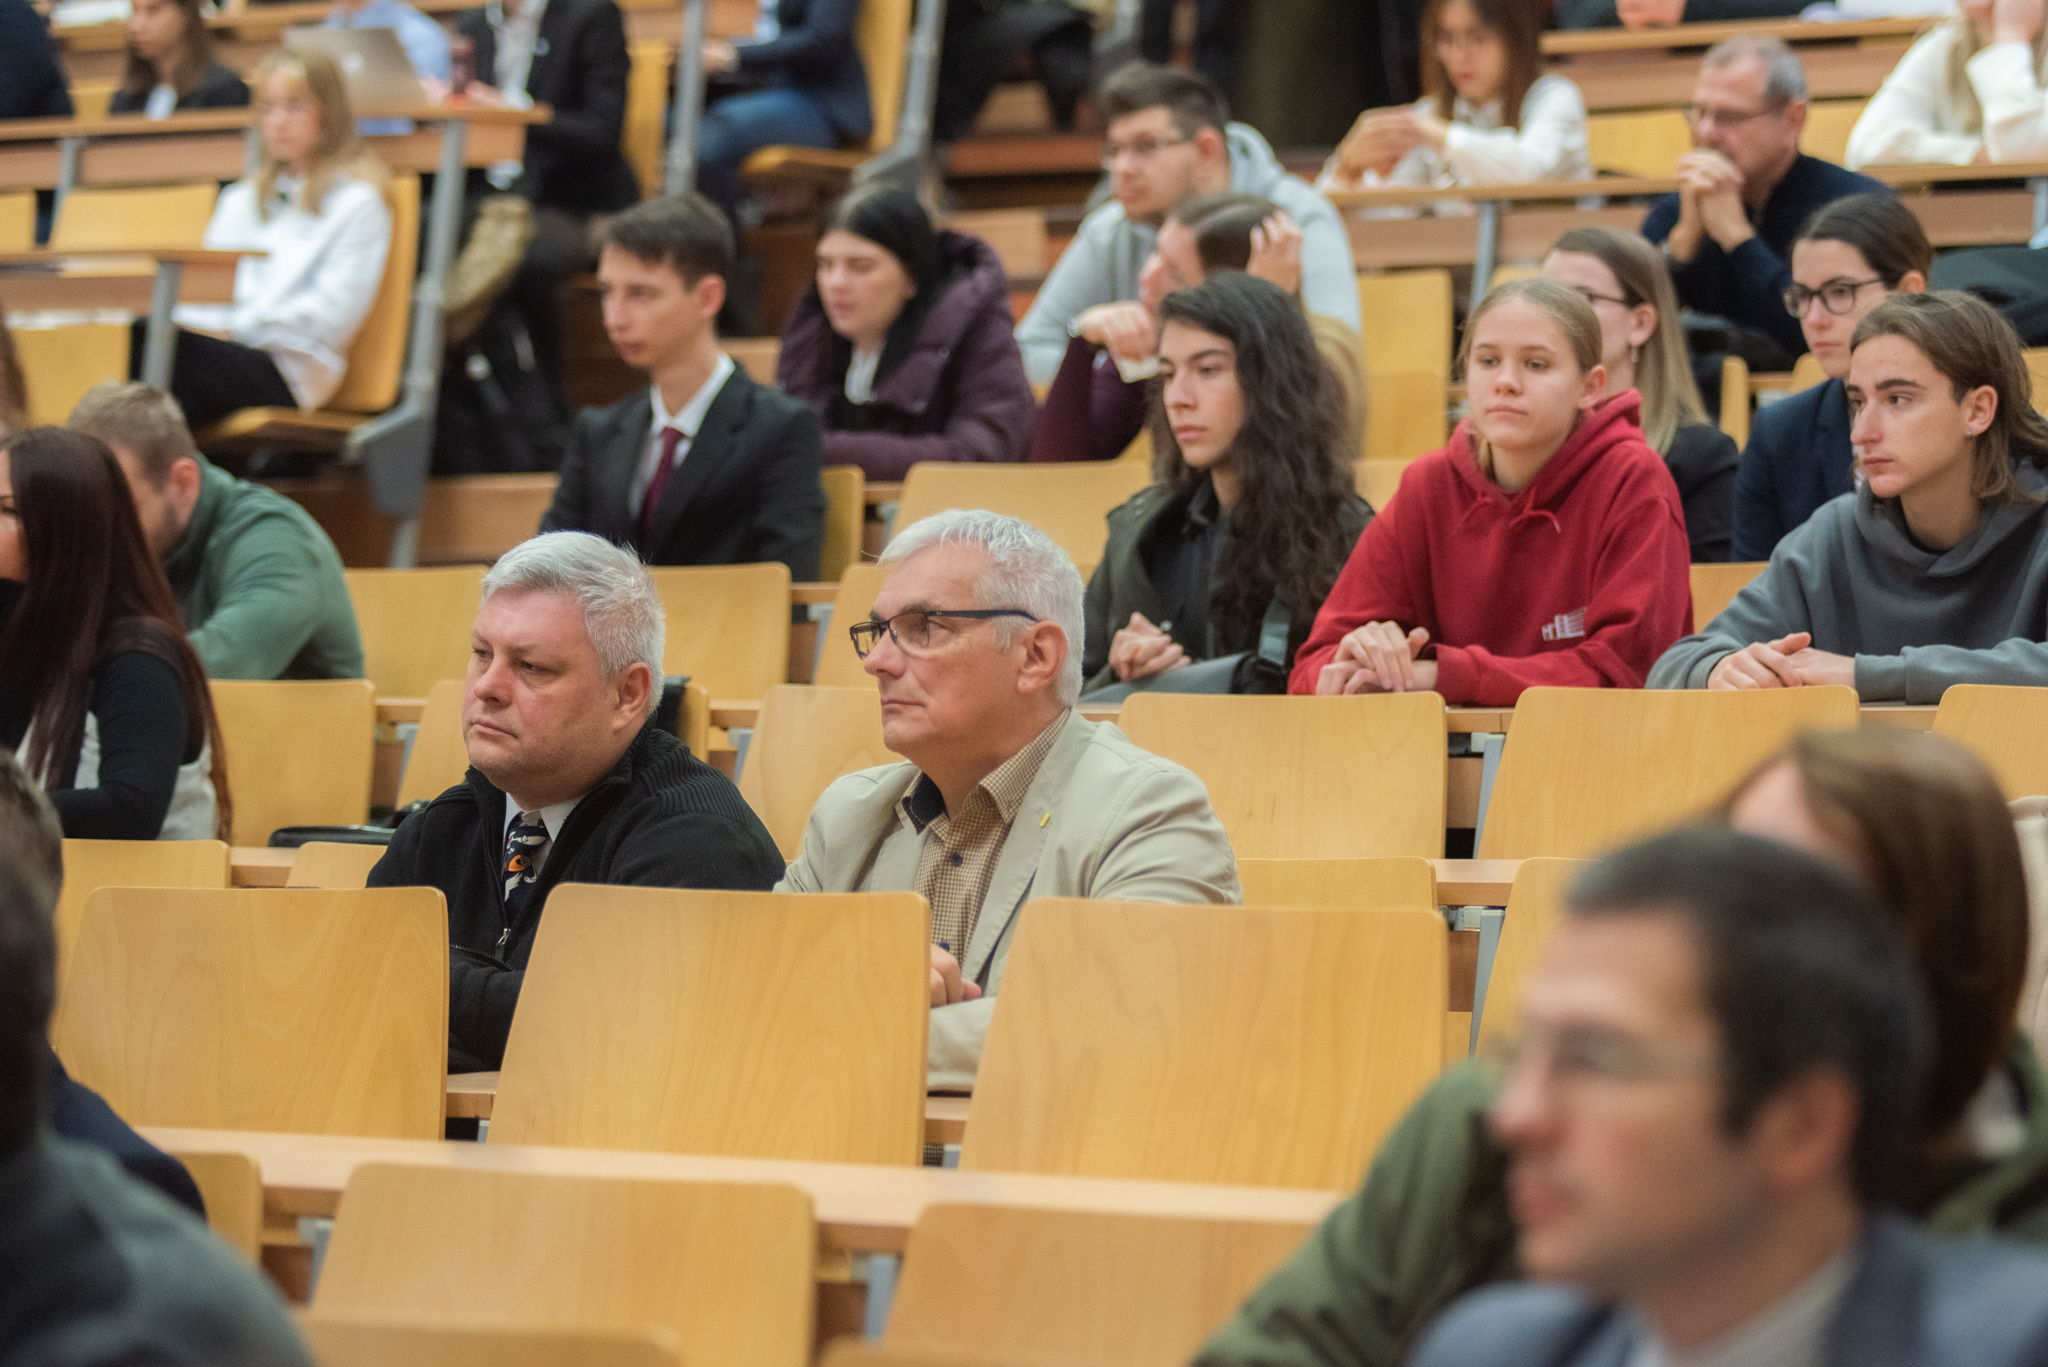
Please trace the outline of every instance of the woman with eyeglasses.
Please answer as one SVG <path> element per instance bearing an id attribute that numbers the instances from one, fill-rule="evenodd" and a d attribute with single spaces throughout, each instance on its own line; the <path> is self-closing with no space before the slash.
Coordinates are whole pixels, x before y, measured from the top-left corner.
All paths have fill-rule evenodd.
<path id="1" fill-rule="evenodd" d="M 1602 333 L 1603 400 L 1635 388 L 1641 399 L 1640 427 L 1648 444 L 1662 456 L 1680 491 L 1693 563 L 1729 560 L 1729 525 L 1738 452 L 1731 438 L 1706 421 L 1702 400 L 1692 374 L 1674 290 L 1661 255 L 1638 234 L 1586 227 L 1565 233 L 1542 261 L 1542 275 L 1579 292 L 1592 306 Z"/>
<path id="2" fill-rule="evenodd" d="M 1585 105 L 1579 90 L 1566 76 L 1543 72 L 1539 43 L 1543 7 L 1524 0 L 1432 0 L 1420 23 L 1424 99 L 1410 107 L 1365 110 L 1327 163 L 1315 187 L 1326 192 L 1393 186 L 1473 186 L 1590 179 L 1593 173 L 1587 149 Z"/>
<path id="3" fill-rule="evenodd" d="M 2039 161 L 2048 155 L 2048 25 L 2037 0 L 1959 0 L 1956 13 L 1945 23 L 1923 35 L 1901 57 L 1857 121 L 1847 145 L 1845 163 L 1852 169 L 1874 164 L 1927 163 L 1956 165 Z"/>
<path id="4" fill-rule="evenodd" d="M 1735 561 L 1765 561 L 1779 542 L 1824 503 L 1851 490 L 1853 458 L 1845 380 L 1849 366 L 1849 342 L 1862 319 L 1894 293 L 1924 291 L 1934 252 L 1916 216 L 1893 194 L 1850 195 L 1819 210 L 1807 221 L 1791 251 L 1792 282 L 1784 296 L 1785 308 L 1797 319 L 1808 349 L 1826 377 L 1823 383 L 1758 410 L 1736 475 L 1731 553 Z"/>

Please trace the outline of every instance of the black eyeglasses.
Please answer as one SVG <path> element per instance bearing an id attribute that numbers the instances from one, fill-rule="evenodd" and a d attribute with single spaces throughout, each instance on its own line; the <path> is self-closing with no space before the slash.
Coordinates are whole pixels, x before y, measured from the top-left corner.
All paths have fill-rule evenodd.
<path id="1" fill-rule="evenodd" d="M 1853 309 L 1857 293 L 1864 287 L 1884 283 L 1880 277 L 1864 281 L 1832 280 L 1816 291 L 1796 284 L 1786 289 L 1782 296 L 1785 307 L 1794 318 L 1804 318 L 1813 300 L 1818 297 L 1827 313 L 1843 316 Z"/>
<path id="2" fill-rule="evenodd" d="M 946 610 L 910 609 L 884 620 L 872 620 L 851 624 L 849 633 L 858 657 L 863 661 L 878 643 L 885 630 L 898 647 L 913 655 L 928 651 L 933 645 L 933 623 L 940 619 L 984 620 L 1009 616 L 1022 617 L 1034 623 L 1043 619 L 1021 609 Z"/>

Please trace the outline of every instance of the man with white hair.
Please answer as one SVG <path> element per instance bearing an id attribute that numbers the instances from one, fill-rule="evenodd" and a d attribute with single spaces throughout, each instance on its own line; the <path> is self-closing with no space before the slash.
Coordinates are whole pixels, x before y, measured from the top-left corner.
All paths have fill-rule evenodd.
<path id="1" fill-rule="evenodd" d="M 1238 903 L 1241 895 L 1229 841 L 1197 776 L 1132 745 L 1114 725 L 1087 721 L 1078 711 L 1083 614 L 1081 577 L 1063 551 L 1025 522 L 985 511 L 951 511 L 924 519 L 899 534 L 882 554 L 887 574 L 868 620 L 849 628 L 867 671 L 878 680 L 886 744 L 908 761 L 858 772 L 836 781 L 815 805 L 799 856 L 777 889 L 790 892 L 915 891 L 928 898 L 932 913 L 930 1075 L 935 1084 L 972 1081 L 1020 910 L 1031 897 L 1076 897 L 1191 904 Z"/>
<path id="2" fill-rule="evenodd" d="M 461 726 L 471 766 L 464 780 L 404 822 L 368 879 L 370 886 L 434 886 L 447 898 L 451 939 L 450 1070 L 498 1069 L 548 891 L 563 882 L 747 890 L 771 889 L 784 868 L 773 840 L 733 786 L 655 723 L 665 628 L 661 602 L 644 568 L 631 554 L 588 532 L 557 532 L 534 537 L 511 550 L 487 573 L 473 632 Z"/>

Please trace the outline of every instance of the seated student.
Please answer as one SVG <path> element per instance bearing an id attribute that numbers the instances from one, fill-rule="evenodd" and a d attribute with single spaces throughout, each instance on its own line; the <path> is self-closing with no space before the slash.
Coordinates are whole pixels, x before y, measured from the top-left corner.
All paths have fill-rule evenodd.
<path id="1" fill-rule="evenodd" d="M 1797 231 L 1820 208 L 1849 194 L 1890 192 L 1878 182 L 1799 152 L 1799 141 L 1807 115 L 1807 82 L 1799 58 L 1779 39 L 1743 35 L 1717 44 L 1704 57 L 1688 111 L 1696 146 L 1676 164 L 1680 190 L 1657 199 L 1642 223 L 1642 235 L 1665 250 L 1679 299 L 1689 309 L 1721 318 L 1741 331 L 1748 355 L 1768 357 L 1768 366 L 1753 359 L 1752 368 L 1787 369 L 1803 346 L 1798 325 L 1783 311 L 1782 296 L 1791 283 L 1787 257 Z"/>
<path id="2" fill-rule="evenodd" d="M 1130 62 L 1104 82 L 1101 98 L 1109 129 L 1103 158 L 1114 200 L 1091 211 L 1045 281 L 1016 332 L 1032 383 L 1051 382 L 1078 318 L 1092 306 L 1139 298 L 1138 274 L 1154 243 L 1155 231 L 1167 211 L 1190 196 L 1231 190 L 1264 196 L 1286 212 L 1302 231 L 1301 293 L 1306 309 L 1360 329 L 1355 268 L 1348 235 L 1334 209 L 1312 189 L 1286 174 L 1263 138 L 1247 125 L 1228 121 L 1226 102 L 1203 78 L 1182 69 Z"/>
<path id="3" fill-rule="evenodd" d="M 1951 683 L 2048 684 L 2048 472 L 2048 423 L 2029 405 L 2030 382 L 2017 338 L 2001 315 L 1970 295 L 1942 292 L 1889 299 L 1857 325 L 1847 390 L 1863 486 L 1826 504 L 1778 546 L 1767 569 L 1701 631 L 1667 650 L 1650 674 L 1649 687 L 1740 689 L 1839 684 L 1855 687 L 1862 700 L 1936 703 Z"/>
<path id="4" fill-rule="evenodd" d="M 916 461 L 1013 462 L 1022 458 L 1036 405 L 1013 333 L 1006 269 L 992 248 L 978 238 L 950 231 L 936 232 L 914 196 L 888 187 L 855 191 L 833 208 L 817 246 L 815 283 L 796 301 L 783 328 L 778 363 L 778 387 L 815 408 L 824 422 L 824 463 L 858 465 L 870 479 L 900 480 Z"/>
<path id="5" fill-rule="evenodd" d="M 1641 426 L 1647 443 L 1662 455 L 1679 489 L 1693 562 L 1727 562 L 1737 451 L 1732 439 L 1707 422 L 1686 350 L 1677 301 L 1661 256 L 1638 235 L 1599 227 L 1568 231 L 1543 259 L 1542 274 L 1578 291 L 1592 307 L 1602 329 L 1602 365 L 1607 373 L 1602 400 L 1635 388 L 1641 398 Z"/>
<path id="6" fill-rule="evenodd" d="M 267 406 L 319 409 L 341 384 L 347 352 L 379 289 L 392 233 L 392 217 L 381 189 L 386 174 L 358 139 L 340 71 L 325 53 L 287 48 L 267 56 L 253 74 L 261 150 L 257 175 L 224 189 L 203 239 L 207 248 L 255 250 L 237 266 L 233 304 L 181 304 L 170 389 L 194 429 L 205 427 L 239 408 Z M 145 327 L 137 321 L 130 366 L 139 374 Z"/>
<path id="7" fill-rule="evenodd" d="M 1290 663 L 1373 511 L 1354 490 L 1355 445 L 1346 445 L 1342 391 L 1319 356 L 1298 304 L 1274 285 L 1238 272 L 1221 272 L 1203 284 L 1167 295 L 1160 306 L 1162 384 L 1155 428 L 1157 482 L 1108 514 L 1107 546 L 1086 591 L 1082 670 L 1091 701 L 1119 700 L 1133 690 L 1284 693 Z"/>
<path id="8" fill-rule="evenodd" d="M 497 1069 L 547 896 L 561 882 L 767 891 L 782 874 L 783 863 L 770 836 L 731 784 L 653 721 L 659 699 L 665 619 L 652 581 L 630 553 L 589 534 L 560 533 L 533 538 L 508 551 L 488 572 L 474 630 L 462 721 L 470 768 L 465 779 L 404 822 L 368 878 L 369 887 L 433 885 L 447 897 L 451 932 L 450 1071 Z"/>
<path id="9" fill-rule="evenodd" d="M 1361 114 L 1325 166 L 1315 185 L 1324 192 L 1395 186 L 1442 186 L 1520 184 L 1549 180 L 1589 180 L 1594 175 L 1587 148 L 1585 104 L 1577 88 L 1565 75 L 1543 71 L 1538 41 L 1542 15 L 1525 0 L 1433 0 L 1421 19 L 1424 98 L 1412 107 L 1368 110 Z"/>
<path id="10" fill-rule="evenodd" d="M 174 398 L 145 385 L 104 383 L 88 391 L 70 415 L 68 426 L 104 441 L 122 468 L 149 548 L 162 562 L 191 643 L 211 679 L 360 678 L 364 674 L 363 652 L 340 558 L 328 536 L 300 505 L 263 486 L 236 478 L 207 461 L 196 449 Z"/>
<path id="11" fill-rule="evenodd" d="M 1255 195 L 1227 192 L 1193 197 L 1173 207 L 1160 227 L 1153 252 L 1139 274 L 1139 299 L 1094 306 L 1080 316 L 1033 430 L 1029 459 L 1034 462 L 1115 459 L 1135 440 L 1144 426 L 1157 369 L 1158 307 L 1168 292 L 1196 287 L 1216 271 L 1242 271 L 1270 282 L 1299 301 L 1301 230 L 1271 201 Z M 1343 424 L 1347 451 L 1362 451 L 1367 390 L 1361 341 L 1351 326 L 1311 312 L 1306 316 L 1317 348 L 1340 382 L 1346 404 Z"/>
<path id="12" fill-rule="evenodd" d="M 71 116 L 74 112 L 65 74 L 43 15 L 27 0 L 0 0 L 0 119 Z"/>
<path id="13" fill-rule="evenodd" d="M 1754 562 L 1769 558 L 1780 541 L 1825 503 L 1851 491 L 1854 454 L 1850 440 L 1851 417 L 1844 383 L 1849 369 L 1849 343 L 1862 319 L 1893 293 L 1924 291 L 1934 252 L 1916 216 L 1895 195 L 1855 194 L 1826 206 L 1809 219 L 1791 250 L 1792 271 L 1783 306 L 1798 320 L 1808 350 L 1826 377 L 1822 383 L 1758 409 L 1737 471 L 1733 508 L 1733 560 Z"/>
<path id="14" fill-rule="evenodd" d="M 935 514 L 898 533 L 882 554 L 887 574 L 868 621 L 849 627 L 868 673 L 877 679 L 887 748 L 906 760 L 839 778 L 815 804 L 800 852 L 776 890 L 794 892 L 917 891 L 931 903 L 932 952 L 929 1070 L 933 1083 L 965 1084 L 973 1079 L 1018 918 L 1027 896 L 1206 904 L 1241 902 L 1234 857 L 1201 781 L 1182 767 L 1133 747 L 1114 726 L 1087 721 L 1074 706 L 1081 689 L 1082 590 L 1071 560 L 1042 533 L 1017 519 L 979 510 Z"/>
<path id="15" fill-rule="evenodd" d="M 299 1342 L 276 1287 L 184 1210 L 126 1174 L 109 1153 L 53 1133 L 50 1123 L 48 1024 L 55 997 L 56 951 L 53 917 L 58 888 L 39 865 L 33 837 L 0 823 L 0 1000 L 8 1008 L 0 1014 L 0 1269 L 0 1319 L 8 1361 L 23 1363 L 205 1363 L 228 1367 L 310 1367 L 311 1359 Z"/>
<path id="16" fill-rule="evenodd" d="M 1907 1163 L 1901 1208 L 1930 1227 L 1954 1233 L 1996 1232 L 2038 1243 L 2048 1235 L 2048 1080 L 2026 1034 L 2013 1027 L 2026 959 L 2029 909 L 2023 860 L 1998 782 L 1982 762 L 1958 745 L 1924 733 L 1867 727 L 1801 736 L 1759 765 L 1722 806 L 1722 817 L 1737 831 L 1775 838 L 1841 864 L 1867 881 L 1913 956 L 1933 1021 L 1932 1092 L 1923 1092 Z M 1349 1363 L 1393 1367 L 1432 1317 L 1464 1289 L 1519 1277 L 1503 1153 L 1480 1124 L 1497 1088 L 1485 1067 L 1467 1063 L 1447 1071 L 1414 1106 L 1376 1155 L 1364 1183 L 1210 1341 L 1196 1359 L 1204 1367 Z"/>
<path id="17" fill-rule="evenodd" d="M 127 61 L 122 85 L 108 103 L 110 114 L 142 113 L 152 119 L 166 118 L 170 113 L 222 107 L 246 107 L 250 102 L 250 89 L 234 71 L 216 61 L 214 41 L 197 0 L 133 0 L 127 27 Z"/>
<path id="18" fill-rule="evenodd" d="M 583 530 L 636 549 L 647 564 L 708 565 L 782 561 L 796 582 L 815 579 L 823 535 L 820 422 L 808 405 L 756 383 L 719 349 L 715 325 L 734 257 L 732 230 L 720 211 L 700 194 L 688 193 L 648 201 L 608 221 L 601 233 L 600 283 L 606 332 L 624 362 L 651 372 L 651 388 L 603 408 L 582 410 L 575 419 L 553 503 L 542 518 L 541 531 Z"/>
<path id="19" fill-rule="evenodd" d="M 2048 30 L 2039 7 L 1988 0 L 1960 0 L 1954 17 L 1920 37 L 1895 65 L 1855 123 L 1844 160 L 1852 169 L 1874 164 L 2028 162 L 2048 158 L 2048 98 L 2044 98 L 2044 69 L 2048 69 Z"/>
<path id="20" fill-rule="evenodd" d="M 50 796 L 67 837 L 106 839 L 215 839 L 230 826 L 224 757 L 203 667 L 180 627 L 176 601 L 144 538 L 125 479 L 103 442 L 66 429 L 40 426 L 0 442 L 0 741 Z"/>
<path id="21" fill-rule="evenodd" d="M 1459 364 L 1467 380 L 1472 415 L 1454 431 L 1448 448 L 1418 458 L 1403 475 L 1401 492 L 1364 532 L 1296 658 L 1290 692 L 1323 694 L 1435 690 L 1451 704 L 1510 705 L 1530 686 L 1639 687 L 1654 660 L 1690 623 L 1690 589 L 1685 526 L 1677 488 L 1637 425 L 1639 400 L 1632 391 L 1602 401 L 1601 326 L 1581 294 L 1537 277 L 1499 285 L 1471 312 Z"/>
<path id="22" fill-rule="evenodd" d="M 1684 831 L 1636 846 L 1600 863 L 1579 882 L 1523 993 L 1519 1038 L 1503 1058 L 1504 1080 L 1487 1125 L 1506 1152 L 1520 1263 L 1538 1285 L 1488 1287 L 1453 1305 L 1426 1334 L 1411 1361 L 1421 1367 L 1648 1362 L 1957 1363 L 2012 1367 L 2048 1361 L 2048 1255 L 1988 1241 L 1948 1241 L 1919 1230 L 1890 1210 L 1930 1036 L 1903 950 L 1862 891 L 1815 857 L 1731 832 Z"/>
<path id="23" fill-rule="evenodd" d="M 1570 30 L 1603 27 L 1620 27 L 1631 30 L 1668 27 L 1680 24 L 1716 23 L 1797 16 L 1811 0 L 1557 0 L 1555 15 L 1558 28 Z"/>

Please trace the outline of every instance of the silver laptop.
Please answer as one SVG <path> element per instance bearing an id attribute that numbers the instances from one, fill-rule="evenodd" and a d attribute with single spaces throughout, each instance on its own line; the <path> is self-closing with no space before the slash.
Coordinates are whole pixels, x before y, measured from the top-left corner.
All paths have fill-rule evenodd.
<path id="1" fill-rule="evenodd" d="M 320 50 L 334 60 L 343 76 L 352 111 L 358 118 L 413 111 L 428 103 L 423 87 L 394 29 L 386 27 L 344 28 L 333 29 L 297 27 L 284 30 L 284 45 L 291 50 Z"/>

